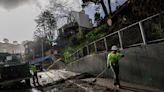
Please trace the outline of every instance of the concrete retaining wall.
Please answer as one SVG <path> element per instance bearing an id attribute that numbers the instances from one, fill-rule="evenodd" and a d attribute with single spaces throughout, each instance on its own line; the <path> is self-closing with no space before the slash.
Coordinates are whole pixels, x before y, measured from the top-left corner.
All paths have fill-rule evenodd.
<path id="1" fill-rule="evenodd" d="M 140 46 L 129 48 L 123 50 L 122 53 L 124 53 L 125 57 L 120 60 L 120 79 L 126 81 L 134 83 L 142 84 L 155 87 L 164 88 L 164 47 L 164 42 L 159 42 L 161 43 L 158 43 Z M 96 74 L 100 73 L 106 66 L 106 61 L 107 53 L 98 53 L 100 54 L 95 54 L 89 55 L 72 63 L 68 65 L 66 69 L 70 71 L 82 73 L 87 72 L 87 73 Z M 111 77 L 112 75 L 111 70 L 107 70 L 104 74 L 105 77 Z"/>

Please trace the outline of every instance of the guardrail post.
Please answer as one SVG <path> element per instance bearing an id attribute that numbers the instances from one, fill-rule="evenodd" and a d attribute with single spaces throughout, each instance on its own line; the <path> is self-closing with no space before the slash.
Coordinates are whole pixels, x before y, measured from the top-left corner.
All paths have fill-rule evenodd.
<path id="1" fill-rule="evenodd" d="M 75 61 L 75 54 L 72 54 L 73 61 Z"/>
<path id="2" fill-rule="evenodd" d="M 139 26 L 141 33 L 142 38 L 144 45 L 148 44 L 146 43 L 146 39 L 144 31 L 143 26 L 141 22 L 139 22 Z"/>
<path id="3" fill-rule="evenodd" d="M 76 53 L 73 54 L 74 60 L 75 62 L 76 59 Z"/>
<path id="4" fill-rule="evenodd" d="M 72 62 L 73 61 L 72 54 L 71 54 L 69 58 L 70 61 Z"/>
<path id="5" fill-rule="evenodd" d="M 108 51 L 108 49 L 106 37 L 104 37 L 104 42 L 106 51 Z"/>
<path id="6" fill-rule="evenodd" d="M 162 16 L 162 11 L 159 15 L 159 21 L 160 31 L 162 31 L 162 18 L 161 20 Z"/>
<path id="7" fill-rule="evenodd" d="M 89 54 L 89 47 L 90 46 L 86 45 L 87 51 L 88 56 Z"/>
<path id="8" fill-rule="evenodd" d="M 64 62 L 66 62 L 68 60 L 65 56 L 64 58 Z"/>
<path id="9" fill-rule="evenodd" d="M 79 51 L 77 51 L 77 56 L 79 60 Z"/>
<path id="10" fill-rule="evenodd" d="M 97 54 L 97 49 L 96 42 L 94 42 L 95 51 Z"/>
<path id="11" fill-rule="evenodd" d="M 120 46 L 121 50 L 123 49 L 123 44 L 120 31 L 118 31 L 118 34 Z"/>
<path id="12" fill-rule="evenodd" d="M 78 49 L 75 54 L 76 58 L 78 58 Z"/>
<path id="13" fill-rule="evenodd" d="M 84 57 L 83 47 L 82 49 L 81 47 L 82 57 Z"/>

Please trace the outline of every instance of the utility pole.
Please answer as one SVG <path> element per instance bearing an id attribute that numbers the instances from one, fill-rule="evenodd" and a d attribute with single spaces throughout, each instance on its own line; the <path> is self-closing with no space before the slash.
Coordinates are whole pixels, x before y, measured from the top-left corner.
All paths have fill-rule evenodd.
<path id="1" fill-rule="evenodd" d="M 40 36 L 39 36 L 41 40 L 41 57 L 44 57 L 44 35 L 46 33 L 40 30 L 38 31 Z"/>

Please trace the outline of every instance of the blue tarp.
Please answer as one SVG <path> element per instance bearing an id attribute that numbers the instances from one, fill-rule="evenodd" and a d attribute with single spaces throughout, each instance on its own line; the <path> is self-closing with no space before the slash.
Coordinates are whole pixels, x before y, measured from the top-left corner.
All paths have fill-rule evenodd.
<path id="1" fill-rule="evenodd" d="M 52 56 L 47 56 L 45 57 L 38 58 L 29 62 L 31 63 L 29 64 L 39 64 L 43 62 L 53 61 L 51 60 L 53 60 Z"/>

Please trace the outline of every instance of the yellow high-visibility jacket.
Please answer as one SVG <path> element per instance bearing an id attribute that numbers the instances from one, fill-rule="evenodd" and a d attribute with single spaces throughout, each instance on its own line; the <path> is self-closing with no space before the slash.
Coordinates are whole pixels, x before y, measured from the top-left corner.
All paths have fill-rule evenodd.
<path id="1" fill-rule="evenodd" d="M 119 59 L 124 55 L 118 52 L 115 54 L 112 52 L 111 51 L 108 55 L 107 60 L 107 66 L 111 65 L 111 63 L 115 63 L 119 61 Z"/>
<path id="2" fill-rule="evenodd" d="M 30 65 L 30 71 L 31 69 L 33 73 L 37 72 L 37 69 L 35 65 Z"/>

